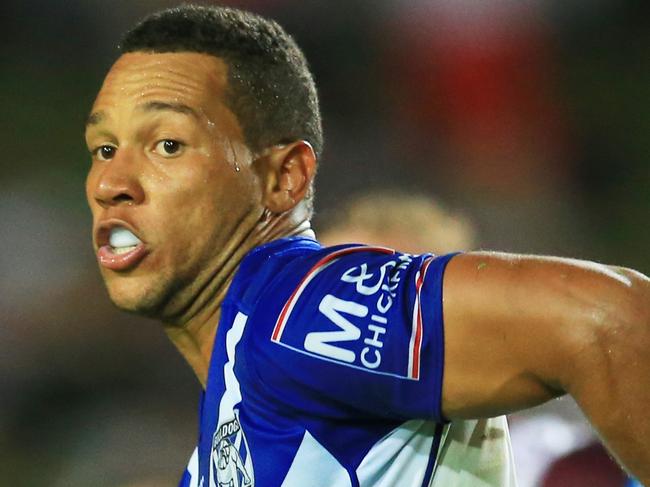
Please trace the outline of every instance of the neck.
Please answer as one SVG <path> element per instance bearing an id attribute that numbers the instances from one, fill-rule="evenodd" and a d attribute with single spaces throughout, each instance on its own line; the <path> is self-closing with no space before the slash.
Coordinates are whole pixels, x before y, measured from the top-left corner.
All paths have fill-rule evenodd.
<path id="1" fill-rule="evenodd" d="M 219 263 L 209 274 L 205 282 L 189 301 L 182 313 L 165 323 L 165 330 L 169 338 L 191 367 L 204 388 L 206 388 L 210 359 L 221 312 L 221 306 L 234 277 L 243 259 L 249 251 L 258 246 L 276 239 L 291 236 L 305 236 L 315 238 L 308 218 L 296 218 L 291 212 L 286 214 L 269 216 L 265 214 L 258 218 L 251 230 L 240 235 L 235 235 L 222 251 Z"/>

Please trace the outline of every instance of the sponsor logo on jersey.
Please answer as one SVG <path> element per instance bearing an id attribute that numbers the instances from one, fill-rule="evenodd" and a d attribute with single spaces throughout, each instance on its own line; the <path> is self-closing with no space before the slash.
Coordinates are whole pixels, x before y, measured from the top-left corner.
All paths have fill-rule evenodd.
<path id="1" fill-rule="evenodd" d="M 399 254 L 380 265 L 363 262 L 348 268 L 338 276 L 339 284 L 332 287 L 333 291 L 322 296 L 317 303 L 318 314 L 311 320 L 307 318 L 303 309 L 301 326 L 292 326 L 290 318 L 304 291 L 317 275 L 346 254 L 362 251 L 395 254 L 391 249 L 367 247 L 352 247 L 335 252 L 322 259 L 308 272 L 283 308 L 274 328 L 271 339 L 276 343 L 313 356 L 371 372 L 390 375 L 415 380 L 419 380 L 420 354 L 422 335 L 422 321 L 419 296 L 429 259 L 416 275 L 415 289 L 416 293 L 412 319 L 412 327 L 408 350 L 408 360 L 404 346 L 404 360 L 393 360 L 390 364 L 384 357 L 385 345 L 391 334 L 391 326 L 402 326 L 398 323 L 391 323 L 391 315 L 396 322 L 401 313 L 389 313 L 396 302 L 398 288 L 403 278 L 404 272 L 414 258 L 407 254 Z"/>

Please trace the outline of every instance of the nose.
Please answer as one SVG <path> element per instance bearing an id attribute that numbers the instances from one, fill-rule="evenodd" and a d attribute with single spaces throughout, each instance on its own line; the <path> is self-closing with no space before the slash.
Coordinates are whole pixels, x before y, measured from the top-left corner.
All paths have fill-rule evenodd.
<path id="1" fill-rule="evenodd" d="M 130 158 L 127 151 L 118 151 L 114 158 L 109 161 L 105 161 L 102 168 L 95 185 L 93 197 L 98 204 L 104 208 L 112 206 L 140 204 L 145 200 L 145 194 L 137 170 L 137 165 L 134 160 Z"/>

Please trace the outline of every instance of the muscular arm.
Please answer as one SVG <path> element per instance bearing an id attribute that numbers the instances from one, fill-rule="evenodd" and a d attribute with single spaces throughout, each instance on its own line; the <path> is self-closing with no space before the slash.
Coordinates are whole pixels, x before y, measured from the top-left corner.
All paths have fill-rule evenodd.
<path id="1" fill-rule="evenodd" d="M 610 449 L 642 482 L 650 484 L 650 352 L 650 279 L 632 270 L 567 259 L 522 256 L 483 252 L 460 255 L 451 260 L 445 273 L 443 293 L 445 329 L 445 368 L 443 390 L 443 413 L 450 419 L 492 416 L 533 406 L 565 392 L 573 396 Z"/>

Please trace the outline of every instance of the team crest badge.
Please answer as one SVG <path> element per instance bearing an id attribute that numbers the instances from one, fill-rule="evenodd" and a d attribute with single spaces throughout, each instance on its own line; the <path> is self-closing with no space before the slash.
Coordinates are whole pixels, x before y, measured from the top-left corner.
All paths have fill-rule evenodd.
<path id="1" fill-rule="evenodd" d="M 236 413 L 233 419 L 220 423 L 213 436 L 210 463 L 210 487 L 254 487 L 255 483 L 250 452 L 245 436 Z"/>

